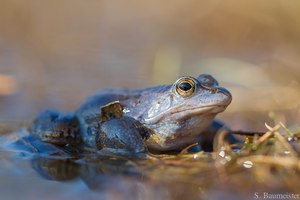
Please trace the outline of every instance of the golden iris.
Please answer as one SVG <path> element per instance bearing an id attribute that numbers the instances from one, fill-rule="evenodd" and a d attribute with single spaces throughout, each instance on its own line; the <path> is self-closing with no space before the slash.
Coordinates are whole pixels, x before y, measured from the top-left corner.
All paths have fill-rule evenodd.
<path id="1" fill-rule="evenodd" d="M 195 90 L 196 85 L 194 80 L 190 78 L 182 78 L 178 80 L 176 86 L 176 91 L 179 95 L 184 96 L 188 96 L 192 94 Z"/>

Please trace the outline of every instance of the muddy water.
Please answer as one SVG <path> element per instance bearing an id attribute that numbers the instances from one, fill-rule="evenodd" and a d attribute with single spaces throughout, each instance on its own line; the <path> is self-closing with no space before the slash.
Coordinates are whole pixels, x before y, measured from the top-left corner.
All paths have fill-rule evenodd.
<path id="1" fill-rule="evenodd" d="M 72 160 L 41 158 L 21 158 L 8 152 L 1 151 L 1 164 L 0 168 L 1 182 L 1 199 L 85 199 L 100 199 L 104 198 L 113 199 L 120 197 L 127 199 L 133 198 L 143 191 L 140 192 L 136 189 L 146 187 L 142 181 L 135 177 L 117 175 L 122 172 L 112 173 L 103 173 L 101 168 L 97 169 L 97 164 L 87 164 L 77 163 Z M 102 160 L 99 164 L 101 165 Z M 112 166 L 112 168 L 117 166 Z"/>
<path id="2" fill-rule="evenodd" d="M 161 197 L 154 192 L 153 188 L 149 187 L 139 177 L 126 175 L 123 176 L 112 173 L 102 173 L 101 169 L 97 169 L 97 165 L 91 164 L 79 164 L 64 160 L 40 159 L 36 158 L 32 160 L 15 158 L 11 158 L 5 153 L 1 151 L 1 165 L 0 169 L 1 181 L 1 199 L 104 199 L 140 199 L 140 197 L 146 196 L 150 199 L 160 199 L 155 197 Z M 149 192 L 152 188 L 152 193 Z M 145 194 L 146 192 L 150 194 Z"/>
<path id="3" fill-rule="evenodd" d="M 52 154 L 32 153 L 32 146 L 26 149 L 21 146 L 13 146 L 15 140 L 29 133 L 20 130 L 19 132 L 8 133 L 1 136 L 0 161 L 0 189 L 1 199 L 68 199 L 72 200 L 93 199 L 156 199 L 161 200 L 176 199 L 253 199 L 256 193 L 271 192 L 286 192 L 295 190 L 296 189 L 276 179 L 281 177 L 279 175 L 269 182 L 265 180 L 261 183 L 254 178 L 252 170 L 247 167 L 239 166 L 230 166 L 226 170 L 222 163 L 217 162 L 211 153 L 175 156 L 167 156 L 159 155 L 154 158 L 145 160 L 130 160 L 118 157 L 105 157 L 92 154 L 75 157 L 68 154 L 60 154 L 60 149 L 56 149 L 58 153 L 53 153 L 55 149 L 52 150 Z"/>
<path id="4" fill-rule="evenodd" d="M 227 195 L 231 199 L 237 199 L 241 195 L 245 195 L 245 191 L 240 194 L 233 194 L 230 188 L 225 188 L 219 175 L 209 154 L 191 159 L 176 157 L 160 157 L 159 159 L 139 160 L 130 160 L 122 158 L 110 157 L 104 157 L 93 155 L 88 155 L 77 157 L 66 155 L 61 155 L 53 153 L 53 155 L 37 153 L 33 153 L 31 147 L 25 148 L 19 145 L 13 146 L 15 140 L 27 134 L 23 129 L 17 132 L 7 133 L 1 136 L 0 161 L 0 186 L 1 199 L 91 199 L 181 199 L 185 198 L 192 199 L 215 199 L 215 197 Z"/>
<path id="5" fill-rule="evenodd" d="M 141 170 L 137 170 L 137 164 L 131 161 L 114 159 L 94 158 L 68 159 L 51 158 L 34 156 L 26 156 L 1 150 L 0 155 L 0 164 L 1 188 L 0 186 L 1 199 L 95 199 L 181 199 L 181 197 L 187 195 L 191 197 L 201 195 L 196 187 L 194 192 L 184 186 L 189 183 L 186 181 L 176 184 L 177 191 L 173 191 L 173 189 L 168 181 L 163 179 L 157 180 L 148 176 L 149 170 L 145 173 Z"/>

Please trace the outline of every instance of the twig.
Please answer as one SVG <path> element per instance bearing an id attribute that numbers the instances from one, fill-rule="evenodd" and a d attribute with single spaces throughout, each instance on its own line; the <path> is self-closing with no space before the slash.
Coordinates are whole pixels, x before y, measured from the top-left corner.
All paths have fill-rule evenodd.
<path id="1" fill-rule="evenodd" d="M 267 132 L 254 143 L 259 144 L 260 144 L 266 140 L 270 137 L 274 135 L 274 132 L 278 130 L 278 128 L 279 130 L 281 126 L 278 124 L 274 127 L 273 128 L 269 126 L 266 124 L 265 123 L 266 127 L 270 130 Z"/>
<path id="2" fill-rule="evenodd" d="M 266 133 L 264 132 L 252 132 L 248 131 L 250 132 L 246 131 L 242 131 L 238 130 L 239 131 L 233 131 L 232 134 L 240 135 L 245 136 L 256 136 L 254 135 L 262 136 Z"/>

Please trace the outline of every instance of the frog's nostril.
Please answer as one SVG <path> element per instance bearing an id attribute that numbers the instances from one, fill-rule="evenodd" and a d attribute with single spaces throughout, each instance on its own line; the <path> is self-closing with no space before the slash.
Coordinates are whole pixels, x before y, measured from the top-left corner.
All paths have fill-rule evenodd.
<path id="1" fill-rule="evenodd" d="M 204 84 L 201 83 L 201 85 L 204 89 L 209 91 L 211 94 L 220 93 L 221 93 L 231 98 L 232 96 L 230 92 L 226 89 L 222 87 L 216 86 L 208 86 Z"/>
<path id="2" fill-rule="evenodd" d="M 213 86 L 202 83 L 199 84 L 205 89 L 210 91 L 211 92 L 215 93 L 217 89 L 218 88 L 213 87 Z"/>
<path id="3" fill-rule="evenodd" d="M 216 88 L 211 87 L 209 90 L 212 94 L 218 93 L 218 89 Z"/>
<path id="4" fill-rule="evenodd" d="M 222 87 L 217 87 L 216 90 L 217 88 L 217 93 L 221 93 L 225 95 L 230 98 L 232 98 L 232 96 L 230 92 L 226 89 Z"/>

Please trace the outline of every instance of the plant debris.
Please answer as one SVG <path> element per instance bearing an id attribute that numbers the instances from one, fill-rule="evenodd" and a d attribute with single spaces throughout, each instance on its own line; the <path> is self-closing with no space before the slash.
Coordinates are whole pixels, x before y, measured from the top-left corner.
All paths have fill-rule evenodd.
<path id="1" fill-rule="evenodd" d="M 196 153 L 188 153 L 187 148 L 177 155 L 166 155 L 162 158 L 154 160 L 137 161 L 139 168 L 153 179 L 174 181 L 174 177 L 178 180 L 185 180 L 189 184 L 196 184 L 207 192 L 220 187 L 226 191 L 231 191 L 233 190 L 241 195 L 249 194 L 248 198 L 252 199 L 255 192 L 277 192 L 290 192 L 298 195 L 300 186 L 299 180 L 300 176 L 299 142 L 298 135 L 293 133 L 281 123 L 273 127 L 266 125 L 269 130 L 263 134 L 257 133 L 246 134 L 246 139 L 242 147 L 238 150 L 224 140 L 226 133 L 225 131 L 220 132 L 215 139 L 214 147 L 215 151 L 211 153 L 200 152 Z"/>

